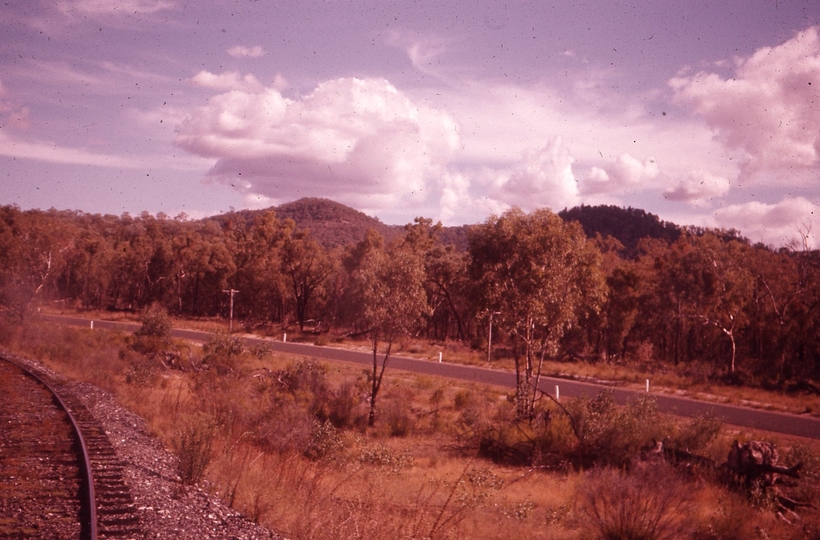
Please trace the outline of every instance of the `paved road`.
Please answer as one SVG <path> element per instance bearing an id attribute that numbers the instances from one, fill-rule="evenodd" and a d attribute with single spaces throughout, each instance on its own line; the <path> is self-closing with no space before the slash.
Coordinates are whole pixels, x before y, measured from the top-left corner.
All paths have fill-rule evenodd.
<path id="1" fill-rule="evenodd" d="M 662 394 L 653 394 L 661 411 L 688 417 L 711 413 L 728 424 L 790 435 L 820 439 L 820 418 L 808 416 L 774 412 L 729 405 L 710 403 L 693 399 Z M 510 388 L 515 387 L 515 375 L 510 372 L 443 362 L 398 356 L 390 356 L 389 368 Z M 244 337 L 247 346 L 265 344 L 275 351 L 327 360 L 372 365 L 372 353 L 265 339 Z M 603 388 L 611 388 L 616 402 L 623 404 L 641 392 L 620 388 L 613 388 L 596 384 L 553 378 L 543 378 L 540 388 L 554 396 L 557 386 L 561 398 L 597 395 Z M 61 324 L 126 331 L 135 331 L 140 324 L 102 321 L 42 314 L 41 319 Z M 203 342 L 208 339 L 209 333 L 194 330 L 176 329 L 171 332 L 174 337 Z"/>

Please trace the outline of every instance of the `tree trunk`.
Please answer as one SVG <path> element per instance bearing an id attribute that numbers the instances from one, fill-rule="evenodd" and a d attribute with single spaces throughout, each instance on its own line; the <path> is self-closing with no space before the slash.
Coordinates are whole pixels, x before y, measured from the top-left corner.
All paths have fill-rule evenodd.
<path id="1" fill-rule="evenodd" d="M 392 347 L 392 334 L 388 339 L 387 349 L 384 356 L 380 371 L 378 364 L 378 353 L 377 348 L 379 340 L 378 333 L 374 333 L 373 340 L 373 363 L 372 380 L 370 400 L 370 408 L 368 418 L 368 426 L 372 428 L 375 424 L 375 418 L 377 397 L 380 389 L 383 377 Z"/>

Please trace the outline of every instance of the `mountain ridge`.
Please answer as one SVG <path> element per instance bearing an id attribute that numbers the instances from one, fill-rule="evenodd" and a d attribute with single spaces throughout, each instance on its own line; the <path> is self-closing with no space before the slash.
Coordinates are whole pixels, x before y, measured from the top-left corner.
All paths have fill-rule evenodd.
<path id="1" fill-rule="evenodd" d="M 351 207 L 326 198 L 306 197 L 262 210 L 244 210 L 236 212 L 248 218 L 265 211 L 273 210 L 279 219 L 292 219 L 300 229 L 307 229 L 315 240 L 329 249 L 356 243 L 363 239 L 368 229 L 374 229 L 388 241 L 403 237 L 405 225 L 390 225 Z M 578 221 L 589 239 L 597 235 L 614 237 L 623 244 L 625 255 L 633 257 L 640 239 L 648 237 L 673 242 L 684 232 L 684 227 L 660 220 L 658 216 L 640 209 L 604 205 L 592 206 L 582 205 L 557 212 L 566 221 Z M 476 224 L 467 225 L 443 227 L 439 233 L 439 241 L 445 245 L 453 245 L 460 250 L 468 248 L 468 230 Z"/>

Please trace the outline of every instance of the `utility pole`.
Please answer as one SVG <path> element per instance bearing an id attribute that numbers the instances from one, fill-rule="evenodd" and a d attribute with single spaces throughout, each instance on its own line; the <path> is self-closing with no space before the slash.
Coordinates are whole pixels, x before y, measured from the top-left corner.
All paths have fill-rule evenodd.
<path id="1" fill-rule="evenodd" d="M 233 316 L 234 294 L 240 291 L 231 288 L 227 290 L 223 290 L 224 293 L 230 294 L 230 312 L 229 333 L 232 333 Z"/>

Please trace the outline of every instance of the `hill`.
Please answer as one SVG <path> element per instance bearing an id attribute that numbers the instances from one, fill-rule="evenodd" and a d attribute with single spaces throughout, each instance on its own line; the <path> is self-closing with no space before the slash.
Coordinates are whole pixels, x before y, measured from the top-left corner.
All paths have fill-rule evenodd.
<path id="1" fill-rule="evenodd" d="M 364 238 L 368 229 L 373 229 L 379 232 L 387 241 L 399 237 L 403 231 L 403 227 L 387 225 L 376 219 L 350 207 L 325 198 L 303 198 L 273 208 L 278 218 L 283 220 L 289 218 L 293 220 L 300 229 L 306 229 L 310 231 L 312 237 L 326 248 L 332 248 L 358 242 Z"/>
<path id="2" fill-rule="evenodd" d="M 671 242 L 676 241 L 682 233 L 682 229 L 675 224 L 662 221 L 658 216 L 640 209 L 630 208 L 624 208 L 608 205 L 590 206 L 583 205 L 559 212 L 559 216 L 568 221 L 579 221 L 586 235 L 591 238 L 598 233 L 605 237 L 609 235 L 619 240 L 624 245 L 626 257 L 632 257 L 636 255 L 639 240 L 647 237 L 661 239 Z"/>
<path id="3" fill-rule="evenodd" d="M 404 225 L 386 225 L 379 220 L 343 204 L 325 198 L 304 198 L 264 210 L 241 210 L 230 213 L 234 218 L 238 218 L 246 222 L 251 222 L 255 216 L 267 210 L 273 210 L 279 220 L 292 219 L 299 229 L 309 230 L 312 237 L 324 247 L 328 249 L 357 243 L 364 238 L 367 230 L 374 229 L 388 241 L 404 237 Z M 439 240 L 446 245 L 452 244 L 463 250 L 467 248 L 467 225 L 457 227 L 444 227 L 439 234 Z M 226 214 L 207 218 L 220 222 L 226 219 Z"/>
<path id="4" fill-rule="evenodd" d="M 348 206 L 325 198 L 303 198 L 271 208 L 281 220 L 291 218 L 300 229 L 308 229 L 313 238 L 328 249 L 355 243 L 363 239 L 368 229 L 374 229 L 388 241 L 404 236 L 404 225 L 388 225 L 375 218 Z M 588 237 L 593 237 L 598 233 L 618 239 L 625 246 L 624 255 L 630 257 L 636 256 L 638 240 L 645 237 L 658 238 L 673 242 L 681 235 L 683 229 L 675 224 L 661 221 L 658 216 L 639 209 L 604 205 L 596 206 L 583 205 L 561 211 L 558 215 L 568 221 L 578 221 Z M 468 246 L 467 232 L 472 225 L 464 225 L 453 227 L 443 227 L 438 236 L 443 245 L 453 245 L 460 250 L 466 250 Z M 232 214 L 248 221 L 265 210 L 240 210 Z M 222 215 L 212 218 L 220 221 L 226 217 Z"/>

